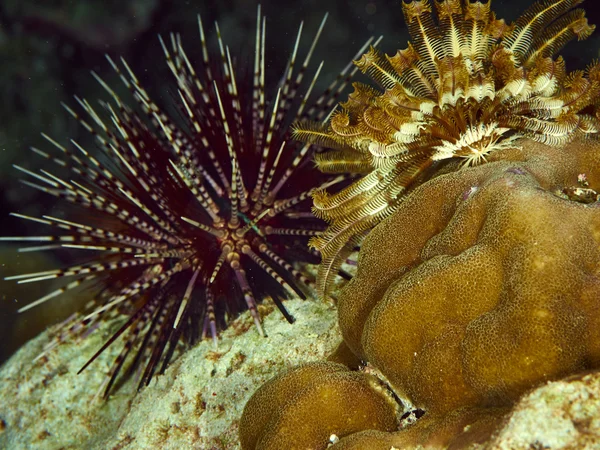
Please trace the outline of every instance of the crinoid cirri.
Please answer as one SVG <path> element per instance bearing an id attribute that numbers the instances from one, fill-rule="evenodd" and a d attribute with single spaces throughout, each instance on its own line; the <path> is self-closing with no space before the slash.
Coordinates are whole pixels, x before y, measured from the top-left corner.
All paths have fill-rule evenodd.
<path id="1" fill-rule="evenodd" d="M 108 59 L 138 105 L 129 107 L 104 80 L 97 77 L 111 99 L 97 107 L 77 97 L 78 110 L 64 106 L 96 140 L 98 149 L 86 149 L 77 142 L 46 138 L 54 150 L 32 149 L 47 161 L 48 167 L 38 173 L 17 167 L 31 178 L 23 183 L 59 199 L 66 207 L 62 215 L 27 216 L 16 213 L 12 216 L 36 222 L 52 231 L 47 235 L 0 238 L 30 244 L 20 251 L 70 251 L 75 264 L 63 268 L 8 277 L 22 283 L 64 279 L 64 285 L 21 308 L 21 312 L 82 286 L 91 301 L 85 314 L 65 326 L 54 345 L 106 318 L 122 317 L 122 325 L 85 366 L 116 341 L 122 347 L 103 383 L 104 396 L 109 394 L 121 370 L 141 373 L 140 386 L 148 383 L 157 369 L 163 370 L 181 339 L 190 344 L 203 337 L 215 339 L 228 320 L 248 308 L 260 333 L 264 334 L 257 306 L 264 298 L 274 303 L 290 323 L 294 320 L 281 301 L 290 295 L 303 297 L 313 291 L 314 279 L 303 264 L 319 262 L 319 255 L 307 247 L 308 239 L 324 230 L 325 224 L 310 212 L 310 193 L 338 184 L 345 176 L 319 173 L 310 162 L 316 147 L 290 140 L 290 124 L 297 119 L 323 120 L 356 70 L 350 62 L 322 95 L 311 95 L 322 66 L 311 67 L 311 56 L 325 25 L 325 17 L 305 52 L 301 47 L 302 23 L 280 81 L 269 96 L 265 87 L 266 21 L 258 8 L 254 54 L 233 58 L 216 25 L 215 52 L 209 46 L 200 19 L 201 63 L 193 64 L 175 33 L 166 44 L 161 40 L 168 66 L 174 75 L 172 95 L 177 114 L 167 115 L 151 98 L 124 60 L 120 64 Z M 367 50 L 370 40 L 355 57 Z"/>
<path id="2" fill-rule="evenodd" d="M 331 150 L 316 155 L 317 166 L 325 173 L 354 173 L 362 175 L 353 183 L 334 195 L 321 190 L 314 194 L 314 213 L 330 222 L 329 229 L 311 240 L 312 245 L 322 253 L 323 259 L 318 278 L 319 293 L 325 296 L 340 265 L 366 232 L 397 209 L 407 191 L 428 178 L 445 161 L 461 158 L 466 166 L 481 163 L 495 150 L 518 145 L 518 139 L 525 137 L 553 146 L 563 145 L 578 136 L 598 133 L 600 124 L 593 111 L 600 89 L 600 67 L 595 62 L 584 71 L 566 72 L 563 58 L 554 56 L 570 39 L 586 39 L 595 28 L 588 24 L 583 9 L 573 9 L 584 0 L 544 0 L 536 2 L 511 25 L 497 19 L 489 3 L 451 0 L 432 1 L 420 0 L 401 4 L 412 40 L 406 48 L 389 57 L 372 48 L 354 63 L 377 83 L 378 88 L 354 82 L 354 91 L 326 123 L 300 122 L 295 126 L 295 137 L 300 140 L 326 146 Z"/>

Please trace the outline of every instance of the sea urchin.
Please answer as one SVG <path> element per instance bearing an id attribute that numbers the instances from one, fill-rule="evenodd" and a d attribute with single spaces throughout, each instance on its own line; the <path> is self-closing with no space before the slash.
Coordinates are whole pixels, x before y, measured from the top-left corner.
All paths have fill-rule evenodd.
<path id="1" fill-rule="evenodd" d="M 322 64 L 311 79 L 304 79 L 314 48 L 325 24 L 325 16 L 301 65 L 297 63 L 302 24 L 284 73 L 272 99 L 265 99 L 265 19 L 258 9 L 253 76 L 240 76 L 245 67 L 230 55 L 216 26 L 218 52 L 209 52 L 200 18 L 199 23 L 203 58 L 201 68 L 195 68 L 184 51 L 179 35 L 171 35 L 169 46 L 161 40 L 167 63 L 176 80 L 172 94 L 178 113 L 168 116 L 154 103 L 124 60 L 119 65 L 107 58 L 138 104 L 132 109 L 98 76 L 94 75 L 113 99 L 95 108 L 88 101 L 76 98 L 83 114 L 63 105 L 96 139 L 98 151 L 89 151 L 73 140 L 66 146 L 45 135 L 59 153 L 32 149 L 50 163 L 56 163 L 66 175 L 59 176 L 43 169 L 38 174 L 17 166 L 35 181 L 22 182 L 73 205 L 65 217 L 11 215 L 52 227 L 58 233 L 40 236 L 5 237 L 1 240 L 38 243 L 20 251 L 42 251 L 69 248 L 84 255 L 80 263 L 64 268 L 6 278 L 25 283 L 61 278 L 65 284 L 19 310 L 24 311 L 83 285 L 91 287 L 87 315 L 67 324 L 55 344 L 103 319 L 124 315 L 124 323 L 85 366 L 119 338 L 124 344 L 102 386 L 107 396 L 126 361 L 130 370 L 142 369 L 140 386 L 148 383 L 159 365 L 163 371 L 181 337 L 190 344 L 207 335 L 215 339 L 228 318 L 248 308 L 260 333 L 264 334 L 256 303 L 270 297 L 290 323 L 293 319 L 280 301 L 290 293 L 303 297 L 311 291 L 312 278 L 298 262 L 317 263 L 318 255 L 307 249 L 307 239 L 319 233 L 323 226 L 310 212 L 310 194 L 316 189 L 324 189 L 340 182 L 344 176 L 321 175 L 309 162 L 316 147 L 288 141 L 290 123 L 301 118 L 322 121 L 353 72 L 350 63 L 322 95 L 311 102 L 311 94 Z"/>

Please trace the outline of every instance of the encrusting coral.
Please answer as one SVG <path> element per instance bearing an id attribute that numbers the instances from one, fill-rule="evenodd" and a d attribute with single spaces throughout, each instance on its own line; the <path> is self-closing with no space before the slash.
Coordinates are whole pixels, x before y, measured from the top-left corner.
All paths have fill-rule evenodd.
<path id="1" fill-rule="evenodd" d="M 326 173 L 358 173 L 363 177 L 334 195 L 323 190 L 314 194 L 314 214 L 327 220 L 331 226 L 322 234 L 311 239 L 311 243 L 323 256 L 318 279 L 320 294 L 326 297 L 339 267 L 368 230 L 397 210 L 407 192 L 434 174 L 442 162 L 457 158 L 467 165 L 484 162 L 493 151 L 513 146 L 516 139 L 525 137 L 551 145 L 563 145 L 578 135 L 597 133 L 600 125 L 588 107 L 596 102 L 600 88 L 600 66 L 593 64 L 585 71 L 566 72 L 563 58 L 554 56 L 570 39 L 586 39 L 596 27 L 588 25 L 583 9 L 573 9 L 584 0 L 544 0 L 536 2 L 511 25 L 497 19 L 491 9 L 491 3 L 450 0 L 434 1 L 423 0 L 401 3 L 412 42 L 393 56 L 385 56 L 373 47 L 357 61 L 356 65 L 379 85 L 380 90 L 361 83 L 353 83 L 354 91 L 327 123 L 301 122 L 294 127 L 297 139 L 321 144 L 332 149 L 315 156 L 318 167 Z"/>
<path id="2" fill-rule="evenodd" d="M 368 372 L 377 374 L 406 405 L 426 412 L 412 427 L 392 434 L 371 432 L 344 440 L 345 431 L 322 423 L 321 427 L 343 439 L 331 448 L 390 449 L 389 445 L 409 446 L 435 441 L 442 447 L 472 420 L 491 422 L 488 416 L 497 417 L 527 390 L 543 382 L 587 369 L 600 367 L 600 161 L 600 145 L 580 140 L 560 148 L 522 140 L 519 149 L 503 149 L 489 156 L 491 163 L 438 175 L 409 194 L 394 215 L 373 229 L 361 248 L 357 274 L 343 290 L 338 302 L 339 322 L 345 344 L 367 364 Z M 279 404 L 279 413 L 311 418 L 311 412 L 295 410 L 285 402 Z M 288 431 L 292 443 L 303 443 L 304 436 Z M 312 380 L 313 391 L 328 378 L 315 376 Z M 489 423 L 480 424 L 488 438 L 493 429 Z M 301 397 L 302 391 L 290 391 L 287 398 Z M 358 447 L 349 446 L 354 439 L 363 443 Z M 323 441 L 313 448 L 326 448 L 328 442 Z M 250 425 L 242 418 L 242 433 Z"/>

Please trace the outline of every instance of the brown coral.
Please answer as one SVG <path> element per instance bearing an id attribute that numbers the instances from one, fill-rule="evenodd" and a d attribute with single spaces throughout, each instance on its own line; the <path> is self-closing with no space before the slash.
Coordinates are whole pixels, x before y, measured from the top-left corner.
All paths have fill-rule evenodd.
<path id="1" fill-rule="evenodd" d="M 460 437 L 469 442 L 489 437 L 492 420 L 530 388 L 546 381 L 591 368 L 600 367 L 600 204 L 596 199 L 600 188 L 600 145 L 579 140 L 560 149 L 525 140 L 521 148 L 496 151 L 489 164 L 441 174 L 412 191 L 395 214 L 372 230 L 361 249 L 357 274 L 338 298 L 339 322 L 346 345 L 384 378 L 395 393 L 427 413 L 415 426 L 394 436 L 373 431 L 352 435 L 332 447 L 374 449 L 434 441 L 446 445 L 463 426 L 478 417 L 474 435 Z M 483 407 L 492 415 L 479 414 Z"/>
<path id="2" fill-rule="evenodd" d="M 351 250 L 366 232 L 397 209 L 409 191 L 436 172 L 443 161 L 458 159 L 469 165 L 485 162 L 493 152 L 516 145 L 514 140 L 525 137 L 551 145 L 563 145 L 579 134 L 598 133 L 600 123 L 586 108 L 596 102 L 600 89 L 600 66 L 593 64 L 586 71 L 566 72 L 564 60 L 554 57 L 570 39 L 586 39 L 595 28 L 588 24 L 583 9 L 573 9 L 583 0 L 541 0 L 535 3 L 513 24 L 508 25 L 490 10 L 491 3 L 450 0 L 433 1 L 421 0 L 401 4 L 412 40 L 407 48 L 387 57 L 373 48 L 354 63 L 380 85 L 378 90 L 360 83 L 354 83 L 354 91 L 325 125 L 318 123 L 300 123 L 294 132 L 298 139 L 322 144 L 333 149 L 316 156 L 317 165 L 323 172 L 351 172 L 363 174 L 360 179 L 338 193 L 317 192 L 314 196 L 314 212 L 331 223 L 329 228 L 310 242 L 323 254 L 318 283 L 321 295 L 326 295 L 338 268 Z"/>
<path id="3" fill-rule="evenodd" d="M 564 193 L 580 183 L 578 176 L 585 173 L 589 190 L 600 192 L 600 147 L 581 142 L 558 149 L 528 142 L 520 150 L 503 150 L 500 155 L 509 161 L 524 160 L 518 163 L 504 161 L 441 176 L 415 190 L 399 208 L 398 213 L 375 229 L 366 240 L 361 254 L 357 276 L 343 293 L 338 304 L 340 325 L 346 342 L 354 352 L 382 371 L 397 391 L 405 394 L 417 405 L 430 411 L 445 412 L 467 405 L 506 404 L 536 383 L 600 364 L 600 205 L 582 203 Z"/>
<path id="4" fill-rule="evenodd" d="M 243 449 L 302 450 L 308 448 L 320 448 L 328 441 L 334 442 L 334 436 L 351 434 L 366 429 L 394 431 L 396 427 L 396 406 L 389 395 L 374 376 L 350 371 L 343 365 L 330 362 L 320 362 L 297 367 L 273 379 L 261 387 L 247 403 L 241 420 L 240 439 Z"/>

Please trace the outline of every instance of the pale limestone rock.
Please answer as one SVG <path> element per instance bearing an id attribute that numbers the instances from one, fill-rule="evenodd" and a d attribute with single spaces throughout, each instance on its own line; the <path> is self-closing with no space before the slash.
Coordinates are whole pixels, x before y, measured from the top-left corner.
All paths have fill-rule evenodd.
<path id="1" fill-rule="evenodd" d="M 32 362 L 56 330 L 50 329 L 24 346 L 0 370 L 0 429 L 0 448 L 15 449 L 156 449 L 238 449 L 237 424 L 247 398 L 265 381 L 284 369 L 304 362 L 321 359 L 335 348 L 340 339 L 334 307 L 315 301 L 290 300 L 285 305 L 297 321 L 290 326 L 276 310 L 265 316 L 264 323 L 268 338 L 259 336 L 248 313 L 241 316 L 220 336 L 218 351 L 214 351 L 212 342 L 206 340 L 173 360 L 164 375 L 155 376 L 150 385 L 136 395 L 133 381 L 126 382 L 107 402 L 93 399 L 112 360 L 120 349 L 114 345 L 80 375 L 75 374 L 109 336 L 115 325 L 106 324 L 85 339 L 61 345 L 37 362 Z"/>
<path id="2" fill-rule="evenodd" d="M 567 379 L 549 383 L 524 396 L 513 409 L 507 422 L 487 448 L 500 450 L 541 449 L 600 449 L 600 371 L 571 377 Z"/>

